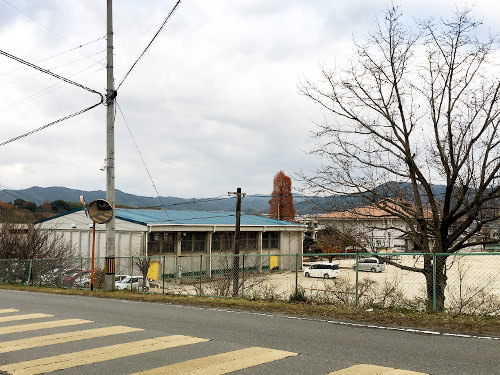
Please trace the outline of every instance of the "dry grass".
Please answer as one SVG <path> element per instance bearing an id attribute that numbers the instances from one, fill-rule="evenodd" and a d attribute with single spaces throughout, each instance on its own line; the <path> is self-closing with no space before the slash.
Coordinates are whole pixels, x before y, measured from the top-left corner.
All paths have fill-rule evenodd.
<path id="1" fill-rule="evenodd" d="M 90 296 L 98 298 L 113 298 L 147 302 L 223 308 L 238 310 L 255 311 L 315 318 L 339 320 L 353 322 L 361 322 L 381 325 L 420 329 L 433 330 L 441 332 L 482 335 L 500 336 L 500 318 L 493 316 L 454 315 L 445 313 L 430 313 L 388 309 L 372 309 L 368 310 L 357 308 L 308 302 L 295 302 L 291 303 L 276 301 L 252 301 L 235 298 L 214 298 L 152 294 L 148 294 L 126 291 L 119 291 L 107 292 L 100 290 L 85 290 L 37 287 L 10 285 L 0 285 L 0 289 L 16 290 L 55 294 Z"/>

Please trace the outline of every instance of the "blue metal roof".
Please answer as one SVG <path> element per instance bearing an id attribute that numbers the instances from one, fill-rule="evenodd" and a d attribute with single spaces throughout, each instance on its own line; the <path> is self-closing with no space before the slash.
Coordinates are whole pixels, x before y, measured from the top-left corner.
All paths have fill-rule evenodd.
<path id="1" fill-rule="evenodd" d="M 182 210 L 163 210 L 141 209 L 116 209 L 115 213 L 115 217 L 119 219 L 144 225 L 160 224 L 167 225 L 177 225 L 181 224 L 186 225 L 236 225 L 236 214 L 229 212 L 186 211 Z M 241 214 L 240 223 L 241 226 L 293 226 L 300 227 L 299 225 L 290 222 L 254 215 Z"/>

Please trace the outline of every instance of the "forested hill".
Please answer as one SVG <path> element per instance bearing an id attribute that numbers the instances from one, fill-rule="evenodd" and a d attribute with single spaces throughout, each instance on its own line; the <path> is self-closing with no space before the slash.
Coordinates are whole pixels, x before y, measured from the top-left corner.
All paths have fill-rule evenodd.
<path id="1" fill-rule="evenodd" d="M 160 198 L 134 195 L 116 189 L 116 201 L 117 205 L 132 207 L 158 207 L 162 205 L 167 209 L 205 211 L 234 211 L 236 202 L 234 197 L 187 199 L 175 197 L 161 197 L 161 203 Z M 38 207 L 46 201 L 51 202 L 57 201 L 78 202 L 81 195 L 85 197 L 86 202 L 89 203 L 98 198 L 105 199 L 105 191 L 100 190 L 92 191 L 86 191 L 61 187 L 41 187 L 35 186 L 27 189 L 17 190 L 0 190 L 0 202 L 12 202 L 18 199 L 35 203 Z M 351 196 L 308 197 L 297 194 L 294 198 L 294 205 L 298 215 L 323 213 L 341 209 L 348 203 L 351 205 L 364 202 L 360 196 L 355 197 Z M 242 201 L 242 212 L 262 214 L 268 212 L 270 195 L 247 195 Z M 435 189 L 442 189 L 442 186 L 436 186 Z"/>

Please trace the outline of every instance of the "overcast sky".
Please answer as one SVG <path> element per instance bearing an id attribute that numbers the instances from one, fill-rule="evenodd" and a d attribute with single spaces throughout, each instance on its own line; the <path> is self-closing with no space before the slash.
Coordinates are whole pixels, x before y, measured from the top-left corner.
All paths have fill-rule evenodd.
<path id="1" fill-rule="evenodd" d="M 315 120 L 320 123 L 326 114 L 298 93 L 298 85 L 305 79 L 319 79 L 321 65 L 342 67 L 351 51 L 353 38 L 362 39 L 375 28 L 377 17 L 381 17 L 389 2 L 376 0 L 184 0 L 143 58 L 123 83 L 118 93 L 118 106 L 115 130 L 116 164 L 116 188 L 136 195 L 155 196 L 156 192 L 137 149 L 137 145 L 160 195 L 184 197 L 210 197 L 223 196 L 239 187 L 248 194 L 270 194 L 274 176 L 280 169 L 292 177 L 300 171 L 311 174 L 320 162 L 308 154 L 314 143 L 310 135 Z M 103 93 L 106 87 L 105 54 L 106 0 L 0 0 L 0 49 Z M 22 189 L 34 186 L 62 186 L 85 190 L 106 190 L 106 174 L 101 170 L 106 156 L 106 108 L 102 106 L 24 138 L 0 147 L 0 189 Z M 0 56 L 0 143 L 97 103 L 98 96 Z M 154 35 L 175 3 L 171 0 L 120 0 L 114 2 L 114 50 L 115 82 L 119 82 Z M 466 2 L 444 1 L 404 0 L 402 9 L 408 18 L 447 17 Z M 495 33 L 500 32 L 500 2 L 492 0 L 478 0 L 467 4 L 474 5 L 473 14 Z"/>

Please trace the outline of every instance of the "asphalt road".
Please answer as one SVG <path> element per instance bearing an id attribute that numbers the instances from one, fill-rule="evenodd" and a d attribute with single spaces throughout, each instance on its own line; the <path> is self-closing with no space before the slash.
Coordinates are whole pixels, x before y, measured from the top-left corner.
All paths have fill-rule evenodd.
<path id="1" fill-rule="evenodd" d="M 435 333 L 403 331 L 380 327 L 360 326 L 325 320 L 299 319 L 295 317 L 173 305 L 136 302 L 121 300 L 0 290 L 0 375 L 9 364 L 45 358 L 71 352 L 71 357 L 77 357 L 81 351 L 130 342 L 133 350 L 143 340 L 174 335 L 182 335 L 200 339 L 199 342 L 132 355 L 134 351 L 127 348 L 127 355 L 113 359 L 115 349 L 96 362 L 65 369 L 57 374 L 132 374 L 137 372 L 228 352 L 257 347 L 265 348 L 264 352 L 255 355 L 262 360 L 269 353 L 280 356 L 284 353 L 284 358 L 244 368 L 241 359 L 232 362 L 241 362 L 242 369 L 231 373 L 240 374 L 328 374 L 357 365 L 372 365 L 436 375 L 481 374 L 500 374 L 500 340 L 496 338 L 486 338 L 451 336 Z M 47 345 L 42 345 L 22 350 L 1 352 L 2 343 L 28 338 L 85 329 L 105 328 L 117 325 L 138 328 L 142 330 Z M 2 328 L 22 324 L 58 321 L 68 319 L 81 319 L 93 321 L 82 327 L 78 325 L 2 334 Z M 53 315 L 18 321 L 2 321 L 2 316 L 12 316 L 39 313 Z M 18 309 L 17 313 L 7 310 Z"/>

